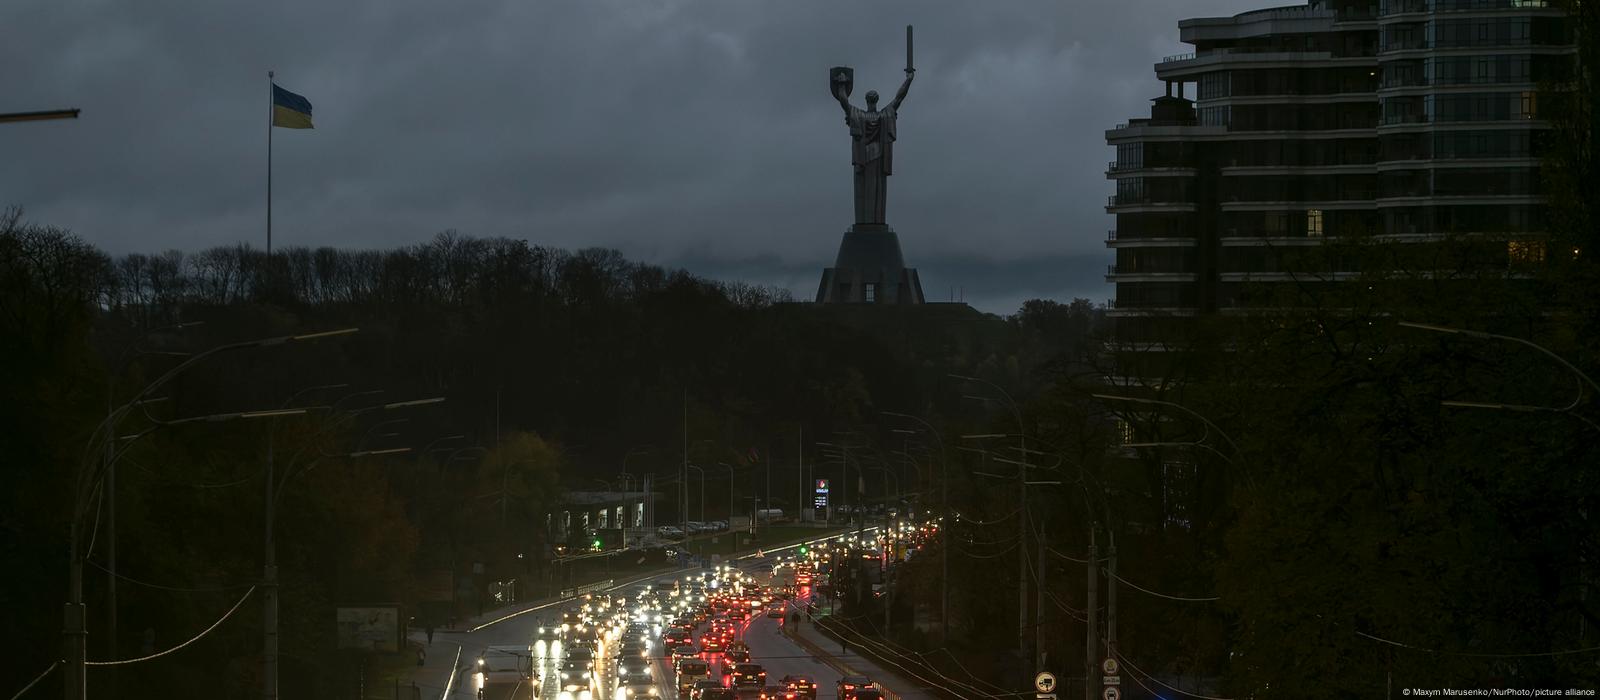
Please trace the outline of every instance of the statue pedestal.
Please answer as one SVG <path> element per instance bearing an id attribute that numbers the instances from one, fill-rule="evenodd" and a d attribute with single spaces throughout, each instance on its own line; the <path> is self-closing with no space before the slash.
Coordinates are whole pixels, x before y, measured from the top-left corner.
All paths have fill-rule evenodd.
<path id="1" fill-rule="evenodd" d="M 834 266 L 824 270 L 815 301 L 822 303 L 923 304 L 924 299 L 917 270 L 905 267 L 897 235 L 892 228 L 883 224 L 855 224 L 844 234 Z"/>

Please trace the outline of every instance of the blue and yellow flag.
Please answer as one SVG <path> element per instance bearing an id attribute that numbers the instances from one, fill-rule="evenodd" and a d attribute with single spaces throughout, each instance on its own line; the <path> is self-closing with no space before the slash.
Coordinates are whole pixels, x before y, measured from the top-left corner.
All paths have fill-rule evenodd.
<path id="1" fill-rule="evenodd" d="M 301 129 L 307 129 L 314 128 L 311 120 L 312 112 L 312 106 L 308 100 L 301 96 L 283 89 L 274 84 L 272 88 L 273 98 L 273 109 L 272 126 L 279 127 Z"/>

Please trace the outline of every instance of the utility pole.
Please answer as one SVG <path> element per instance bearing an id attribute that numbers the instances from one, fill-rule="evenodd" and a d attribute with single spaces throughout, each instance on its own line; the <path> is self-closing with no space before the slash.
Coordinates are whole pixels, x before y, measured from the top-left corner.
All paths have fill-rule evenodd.
<path id="1" fill-rule="evenodd" d="M 279 692 L 278 685 L 279 642 L 277 569 L 275 561 L 274 524 L 276 495 L 274 491 L 275 481 L 273 426 L 269 426 L 269 433 L 266 476 L 264 486 L 264 508 L 265 518 L 263 579 L 262 583 L 263 601 L 263 673 L 262 700 L 277 700 Z"/>
<path id="2" fill-rule="evenodd" d="M 1117 644 L 1117 613 L 1118 591 L 1116 572 L 1117 568 L 1117 552 L 1115 541 L 1114 532 L 1108 529 L 1108 545 L 1107 592 L 1108 609 L 1106 618 L 1107 634 L 1107 658 L 1117 658 L 1118 653 Z"/>
<path id="3" fill-rule="evenodd" d="M 685 537 L 687 537 L 688 529 L 687 525 L 688 501 L 687 483 L 689 470 L 688 455 L 688 416 L 687 392 L 686 388 L 683 392 L 683 450 L 682 467 L 680 473 L 684 487 L 681 491 L 682 499 L 680 513 L 681 527 Z"/>
<path id="4" fill-rule="evenodd" d="M 1044 599 L 1047 582 L 1047 570 L 1045 554 L 1045 530 L 1041 527 L 1041 533 L 1037 539 L 1037 556 L 1036 560 L 1038 580 L 1036 581 L 1035 602 L 1034 643 L 1035 670 L 1040 672 L 1047 667 L 1047 661 L 1042 640 L 1043 619 L 1045 614 Z"/>
<path id="5" fill-rule="evenodd" d="M 107 639 L 110 659 L 118 659 L 117 554 L 117 521 L 116 506 L 117 496 L 116 463 L 113 451 L 113 442 L 108 440 L 105 444 L 104 461 L 107 476 L 108 556 L 107 596 L 108 616 Z M 111 666 L 112 682 L 108 684 L 109 696 L 115 698 L 118 684 L 114 681 L 118 666 Z M 112 396 L 108 389 L 107 400 L 107 414 L 112 412 Z"/>
<path id="6" fill-rule="evenodd" d="M 1028 638 L 1030 630 L 1029 617 L 1027 543 L 1028 517 L 1027 507 L 1026 466 L 1019 463 L 1018 469 L 1019 503 L 1018 521 L 1019 597 L 1018 626 L 1019 638 L 1018 657 L 1023 666 L 1021 674 L 1024 680 L 1030 675 L 1027 667 L 1031 658 L 1028 649 Z M 1027 452 L 1020 455 L 1023 462 L 1027 462 Z"/>
<path id="7" fill-rule="evenodd" d="M 1095 689 L 1093 681 L 1098 675 L 1098 664 L 1096 658 L 1096 653 L 1098 646 L 1098 575 L 1097 566 L 1098 559 L 1097 538 L 1100 525 L 1096 522 L 1091 529 L 1086 569 L 1087 595 L 1087 612 L 1085 665 L 1085 700 L 1094 700 Z"/>

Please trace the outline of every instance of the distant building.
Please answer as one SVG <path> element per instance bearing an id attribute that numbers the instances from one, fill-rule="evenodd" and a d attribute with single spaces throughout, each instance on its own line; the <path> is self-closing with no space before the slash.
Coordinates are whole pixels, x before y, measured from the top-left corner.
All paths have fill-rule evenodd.
<path id="1" fill-rule="evenodd" d="M 551 542 L 567 542 L 576 535 L 588 539 L 601 530 L 621 530 L 629 534 L 644 532 L 652 515 L 653 494 L 645 492 L 609 491 L 568 491 L 563 493 L 558 504 L 547 517 L 547 532 Z"/>
<path id="2" fill-rule="evenodd" d="M 1566 16 L 1546 0 L 1312 0 L 1305 4 L 1179 22 L 1181 41 L 1194 45 L 1194 53 L 1166 57 L 1154 67 L 1167 92 L 1153 101 L 1149 118 L 1133 119 L 1105 133 L 1117 153 L 1106 174 L 1116 185 L 1106 207 L 1118 222 L 1105 243 L 1116 255 L 1106 274 L 1117 290 L 1107 312 L 1113 323 L 1120 382 L 1161 374 L 1166 353 L 1181 350 L 1184 323 L 1195 316 L 1248 311 L 1252 302 L 1240 293 L 1249 284 L 1285 282 L 1294 252 L 1340 236 L 1368 236 L 1421 246 L 1446 236 L 1478 236 L 1501 247 L 1509 265 L 1543 258 L 1543 206 L 1539 188 L 1540 137 L 1550 126 L 1541 116 L 1537 84 L 1570 73 L 1575 55 L 1572 29 Z M 1330 270 L 1324 279 L 1350 279 L 1360 271 Z"/>

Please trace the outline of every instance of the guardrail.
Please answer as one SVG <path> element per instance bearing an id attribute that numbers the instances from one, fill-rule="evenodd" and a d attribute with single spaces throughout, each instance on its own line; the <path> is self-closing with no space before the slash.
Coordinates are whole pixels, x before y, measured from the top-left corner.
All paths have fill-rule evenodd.
<path id="1" fill-rule="evenodd" d="M 562 590 L 561 595 L 562 599 L 608 589 L 612 587 L 614 583 L 614 579 L 606 579 L 606 580 Z"/>

